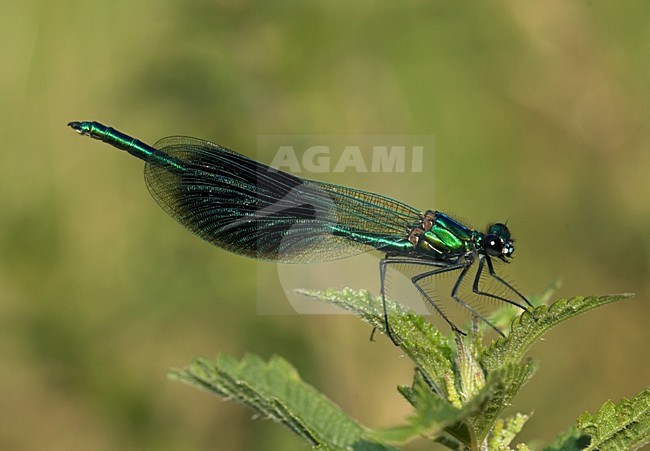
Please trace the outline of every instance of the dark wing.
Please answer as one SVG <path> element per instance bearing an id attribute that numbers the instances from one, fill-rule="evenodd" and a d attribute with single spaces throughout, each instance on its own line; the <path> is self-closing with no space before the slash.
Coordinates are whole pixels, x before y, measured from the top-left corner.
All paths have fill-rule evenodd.
<path id="1" fill-rule="evenodd" d="M 213 244 L 235 253 L 255 258 L 291 263 L 321 262 L 351 256 L 374 248 L 380 249 L 388 243 L 399 243 L 406 239 L 410 227 L 419 221 L 420 215 L 417 210 L 387 197 L 335 185 L 305 180 L 254 161 L 240 154 L 215 144 L 191 137 L 167 137 L 154 144 L 163 155 L 152 156 L 145 165 L 145 179 L 151 195 L 167 213 L 194 233 Z"/>

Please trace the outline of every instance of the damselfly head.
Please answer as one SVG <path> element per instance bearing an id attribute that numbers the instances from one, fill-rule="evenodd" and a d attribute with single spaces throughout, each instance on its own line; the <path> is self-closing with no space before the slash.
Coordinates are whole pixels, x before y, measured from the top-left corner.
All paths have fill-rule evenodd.
<path id="1" fill-rule="evenodd" d="M 483 247 L 489 256 L 496 257 L 505 262 L 509 262 L 507 258 L 511 258 L 514 251 L 514 241 L 511 237 L 509 230 L 505 224 L 501 223 L 497 223 L 490 226 L 487 233 L 483 239 Z"/>

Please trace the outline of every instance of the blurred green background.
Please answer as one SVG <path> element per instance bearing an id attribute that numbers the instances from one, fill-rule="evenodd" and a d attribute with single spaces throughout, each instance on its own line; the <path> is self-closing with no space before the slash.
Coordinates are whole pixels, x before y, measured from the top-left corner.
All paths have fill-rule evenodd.
<path id="1" fill-rule="evenodd" d="M 424 159 L 431 186 L 392 184 L 390 177 L 362 185 L 351 173 L 337 181 L 398 198 L 414 206 L 452 212 L 479 225 L 508 217 L 519 247 L 507 274 L 527 293 L 538 293 L 559 277 L 564 281 L 559 296 L 636 292 L 637 298 L 603 308 L 554 329 L 531 353 L 543 366 L 514 403 L 517 411 L 535 411 L 521 438 L 549 441 L 586 409 L 594 410 L 606 400 L 633 396 L 649 384 L 650 151 L 650 3 L 641 1 L 459 2 L 312 2 L 125 0 L 105 2 L 4 0 L 0 19 L 2 139 L 0 190 L 0 449 L 270 450 L 305 449 L 300 440 L 270 421 L 251 421 L 251 411 L 166 379 L 168 369 L 186 364 L 194 355 L 280 354 L 294 362 L 303 377 L 371 427 L 398 424 L 410 410 L 393 387 L 410 382 L 411 365 L 385 337 L 369 343 L 369 328 L 350 316 L 258 315 L 256 301 L 258 263 L 211 247 L 176 225 L 150 198 L 142 179 L 142 163 L 100 143 L 78 137 L 65 124 L 72 120 L 98 120 L 152 143 L 165 135 L 180 134 L 202 137 L 254 156 L 258 134 L 435 135 L 436 157 Z M 424 441 L 406 449 L 430 449 Z M 273 155 L 257 155 L 269 163 Z"/>

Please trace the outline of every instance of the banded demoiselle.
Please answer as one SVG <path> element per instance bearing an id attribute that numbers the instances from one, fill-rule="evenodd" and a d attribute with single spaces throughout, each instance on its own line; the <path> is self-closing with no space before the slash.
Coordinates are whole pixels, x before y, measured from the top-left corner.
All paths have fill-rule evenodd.
<path id="1" fill-rule="evenodd" d="M 392 265 L 414 265 L 420 269 L 410 280 L 423 297 L 455 332 L 465 334 L 449 317 L 424 286 L 425 281 L 439 274 L 458 271 L 458 275 L 450 294 L 452 299 L 502 335 L 501 331 L 459 295 L 459 287 L 473 265 L 478 264 L 472 287 L 473 293 L 507 303 L 525 310 L 531 305 L 527 298 L 494 271 L 493 259 L 510 262 L 515 249 L 509 229 L 504 223 L 491 224 L 484 233 L 468 227 L 443 212 L 431 210 L 421 211 L 388 197 L 356 189 L 305 179 L 270 167 L 216 144 L 196 138 L 176 136 L 163 138 L 151 146 L 114 129 L 95 122 L 86 121 L 67 124 L 79 133 L 102 141 L 145 161 L 145 180 L 151 195 L 168 214 L 201 238 L 223 249 L 253 258 L 288 263 L 322 262 L 350 256 L 374 249 L 385 254 L 380 261 L 380 292 L 383 302 L 385 329 L 394 343 L 399 344 L 391 331 L 385 303 L 387 268 Z M 486 291 L 479 286 L 486 264 L 489 275 L 523 303 Z"/>

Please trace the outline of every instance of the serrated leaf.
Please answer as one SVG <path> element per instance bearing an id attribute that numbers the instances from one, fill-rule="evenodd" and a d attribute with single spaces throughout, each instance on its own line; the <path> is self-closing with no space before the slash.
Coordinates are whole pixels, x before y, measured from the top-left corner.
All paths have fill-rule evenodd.
<path id="1" fill-rule="evenodd" d="M 248 355 L 239 361 L 227 355 L 223 355 L 214 361 L 202 358 L 195 359 L 184 369 L 172 371 L 170 377 L 200 388 L 211 391 L 226 399 L 233 399 L 251 408 L 263 416 L 281 423 L 305 439 L 312 447 L 324 450 L 386 451 L 396 449 L 375 439 L 367 439 L 368 430 L 349 417 L 329 399 L 301 380 L 296 370 L 282 358 L 275 356 L 266 362 L 256 356 Z"/>
<path id="2" fill-rule="evenodd" d="M 508 449 L 511 442 L 522 429 L 524 425 L 530 416 L 518 413 L 510 417 L 503 419 L 499 418 L 495 423 L 489 436 L 487 441 L 488 449 Z"/>
<path id="3" fill-rule="evenodd" d="M 543 451 L 580 451 L 585 449 L 589 444 L 591 440 L 588 435 L 578 430 L 576 426 L 573 426 L 556 438 L 556 439 L 552 444 L 544 448 Z"/>
<path id="4" fill-rule="evenodd" d="M 473 436 L 476 443 L 482 443 L 493 427 L 503 409 L 510 405 L 510 401 L 521 388 L 533 375 L 537 368 L 537 363 L 531 360 L 524 364 L 511 364 L 487 374 L 487 384 L 493 387 L 493 393 L 486 400 L 479 411 L 468 419 Z"/>
<path id="5" fill-rule="evenodd" d="M 462 443 L 464 447 L 470 446 L 475 437 L 466 424 L 476 418 L 480 418 L 485 410 L 490 410 L 495 398 L 501 399 L 504 388 L 511 383 L 511 375 L 510 371 L 504 371 L 493 377 L 489 378 L 477 394 L 460 408 L 455 407 L 432 391 L 422 377 L 418 377 L 417 373 L 412 387 L 400 387 L 400 391 L 415 408 L 415 413 L 408 419 L 408 423 L 403 426 L 375 431 L 372 436 L 381 440 L 396 444 L 403 444 L 415 437 L 422 436 L 434 436 L 437 441 L 445 439 L 437 437 L 443 430 L 450 443 Z"/>
<path id="6" fill-rule="evenodd" d="M 467 345 L 464 339 L 457 335 L 456 340 L 457 349 L 456 368 L 458 375 L 457 379 L 459 387 L 459 397 L 462 405 L 470 399 L 474 398 L 485 384 L 485 375 L 477 360 L 478 354 L 477 345 L 482 346 L 481 342 L 473 339 L 474 337 L 470 337 L 471 344 Z"/>
<path id="7" fill-rule="evenodd" d="M 577 419 L 578 429 L 587 434 L 591 437 L 591 443 L 587 449 L 611 450 L 618 449 L 632 450 L 637 449 L 646 444 L 650 443 L 650 387 L 631 400 L 623 398 L 617 405 L 609 401 L 604 404 L 594 416 L 586 412 Z"/>
<path id="8" fill-rule="evenodd" d="M 467 446 L 463 443 L 453 437 L 448 436 L 443 434 L 444 435 L 437 436 L 433 441 L 438 443 L 452 450 L 459 451 L 463 451 L 467 450 Z"/>
<path id="9" fill-rule="evenodd" d="M 448 399 L 446 387 L 449 379 L 454 377 L 452 369 L 452 351 L 447 338 L 443 335 L 421 316 L 409 309 L 393 301 L 386 299 L 386 306 L 390 320 L 391 331 L 401 343 L 400 347 L 413 361 L 424 376 L 430 386 L 441 395 Z M 296 290 L 296 292 L 311 298 L 337 306 L 351 312 L 381 332 L 386 333 L 383 308 L 381 298 L 376 298 L 366 290 L 356 291 L 348 288 L 343 290 L 330 290 L 320 291 Z"/>
<path id="10" fill-rule="evenodd" d="M 490 315 L 490 319 L 493 324 L 503 330 L 507 329 L 512 322 L 521 312 L 519 309 L 514 309 L 509 305 L 503 305 L 492 313 Z M 556 291 L 560 288 L 561 284 L 559 280 L 556 280 L 547 287 L 543 292 L 529 296 L 529 300 L 533 306 L 548 305 Z"/>
<path id="11" fill-rule="evenodd" d="M 449 402 L 433 392 L 420 372 L 416 370 L 412 386 L 401 386 L 397 388 L 400 392 L 414 408 L 414 412 L 407 420 L 407 424 L 400 426 L 381 429 L 373 432 L 372 436 L 380 440 L 394 444 L 403 444 L 415 437 L 433 434 L 439 431 L 445 426 L 455 422 L 470 412 L 453 407 Z"/>
<path id="12" fill-rule="evenodd" d="M 400 387 L 400 391 L 415 408 L 415 414 L 409 417 L 407 425 L 394 428 L 389 428 L 374 432 L 372 437 L 394 444 L 402 444 L 417 436 L 433 436 L 434 440 L 457 449 L 464 449 L 482 443 L 487 433 L 491 429 L 499 414 L 519 389 L 533 374 L 535 367 L 534 363 L 530 362 L 525 365 L 514 365 L 495 372 L 489 376 L 485 383 L 475 397 L 467 401 L 459 410 L 432 392 L 425 382 L 416 376 L 412 387 Z M 507 432 L 514 434 L 517 427 L 523 426 L 524 417 L 516 417 L 521 423 L 509 422 Z M 504 432 L 501 440 L 506 441 L 507 436 Z"/>
<path id="13" fill-rule="evenodd" d="M 631 297 L 631 293 L 597 297 L 576 297 L 567 301 L 562 299 L 556 302 L 549 307 L 543 306 L 536 307 L 532 313 L 525 312 L 516 318 L 512 323 L 510 332 L 506 338 L 500 338 L 485 349 L 481 360 L 483 368 L 488 372 L 506 365 L 519 362 L 531 345 L 542 335 L 557 324 L 572 317 L 606 304 Z"/>

